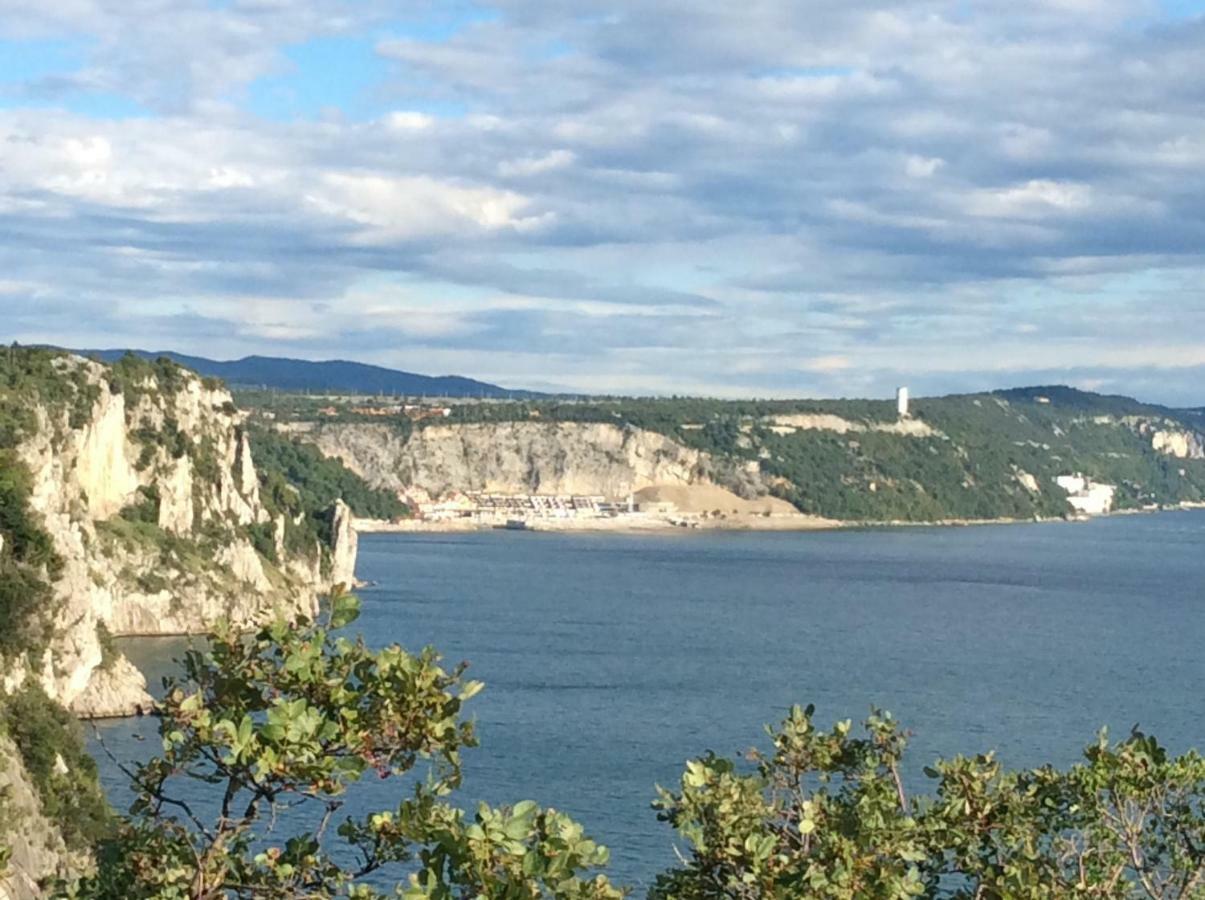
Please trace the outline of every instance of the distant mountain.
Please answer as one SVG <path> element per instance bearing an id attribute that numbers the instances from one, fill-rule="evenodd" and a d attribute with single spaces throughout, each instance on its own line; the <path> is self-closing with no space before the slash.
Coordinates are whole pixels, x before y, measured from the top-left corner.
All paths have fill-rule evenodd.
<path id="1" fill-rule="evenodd" d="M 255 356 L 233 361 L 219 361 L 167 351 L 155 352 L 136 350 L 111 349 L 73 351 L 111 363 L 130 352 L 147 359 L 166 357 L 204 376 L 220 378 L 232 387 L 347 394 L 503 398 L 535 398 L 543 395 L 530 391 L 513 391 L 497 385 L 458 376 L 428 376 L 343 360 L 317 362 L 292 359 Z"/>

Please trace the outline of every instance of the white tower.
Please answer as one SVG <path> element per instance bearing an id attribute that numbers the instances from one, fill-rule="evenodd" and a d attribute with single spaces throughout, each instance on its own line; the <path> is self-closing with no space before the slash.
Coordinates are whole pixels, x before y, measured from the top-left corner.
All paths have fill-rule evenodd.
<path id="1" fill-rule="evenodd" d="M 896 398 L 897 402 L 897 411 L 900 418 L 905 418 L 909 417 L 909 389 L 905 386 L 897 388 Z"/>

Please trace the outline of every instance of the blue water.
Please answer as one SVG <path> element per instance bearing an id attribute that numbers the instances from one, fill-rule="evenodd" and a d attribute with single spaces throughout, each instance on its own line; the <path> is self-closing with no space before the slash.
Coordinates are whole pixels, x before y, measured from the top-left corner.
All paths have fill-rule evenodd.
<path id="1" fill-rule="evenodd" d="M 462 535 L 366 536 L 361 540 L 360 577 L 378 583 L 362 592 L 365 613 L 356 625 L 375 644 L 437 645 L 450 663 L 467 660 L 488 689 L 472 703 L 483 747 L 465 754 L 465 798 L 501 803 L 529 798 L 570 811 L 612 850 L 614 876 L 639 888 L 673 861 L 673 836 L 649 808 L 654 784 L 674 784 L 686 759 L 710 749 L 734 754 L 759 741 L 762 724 L 779 719 L 792 702 L 815 703 L 820 721 L 863 717 L 872 704 L 890 709 L 914 731 L 909 783 L 923 788 L 922 767 L 938 756 L 996 749 L 1007 765 L 1071 764 L 1102 724 L 1123 735 L 1137 722 L 1176 751 L 1205 746 L 1205 511 L 1101 519 L 1090 523 L 794 533 L 692 533 L 628 536 L 493 532 Z M 125 721 L 101 726 L 107 744 L 121 756 L 143 752 L 132 734 L 153 732 L 153 722 Z M 151 673 L 159 672 L 179 644 L 151 640 L 135 645 L 132 656 Z M 396 799 L 375 784 L 352 798 L 360 812 L 389 807 Z M 103 777 L 117 799 L 123 797 L 115 768 L 102 760 Z"/>

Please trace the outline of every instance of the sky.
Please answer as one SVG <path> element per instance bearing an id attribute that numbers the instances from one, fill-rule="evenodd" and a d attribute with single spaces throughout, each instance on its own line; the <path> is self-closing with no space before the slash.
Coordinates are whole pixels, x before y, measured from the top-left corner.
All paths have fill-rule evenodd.
<path id="1" fill-rule="evenodd" d="M 224 359 L 252 354 L 351 359 L 431 374 L 459 373 L 516 387 L 589 392 L 734 396 L 889 396 L 898 384 L 924 395 L 1056 382 L 1178 405 L 1205 405 L 1205 1 L 1186 0 L 743 0 L 619 0 L 594 6 L 568 0 L 388 0 L 0 0 L 0 339 L 78 347 L 166 349 Z"/>

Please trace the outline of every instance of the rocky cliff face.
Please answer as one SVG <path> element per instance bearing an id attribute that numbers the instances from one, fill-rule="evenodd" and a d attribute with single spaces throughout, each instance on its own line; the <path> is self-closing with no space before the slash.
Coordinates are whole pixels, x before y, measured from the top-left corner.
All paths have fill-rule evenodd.
<path id="1" fill-rule="evenodd" d="M 20 824 L 6 833 L 0 828 L 0 836 L 11 854 L 6 873 L 0 873 L 0 900 L 36 900 L 42 896 L 38 883 L 47 876 L 64 875 L 79 863 L 66 847 L 58 828 L 43 815 L 39 798 L 16 747 L 7 737 L 0 735 L 0 818 Z"/>
<path id="2" fill-rule="evenodd" d="M 301 553 L 285 548 L 286 523 L 265 506 L 242 419 L 225 390 L 179 370 L 139 368 L 119 379 L 107 366 L 65 355 L 54 362 L 90 403 L 46 404 L 35 409 L 36 424 L 16 448 L 34 478 L 29 506 L 39 515 L 65 565 L 56 583 L 55 638 L 41 656 L 24 662 L 51 697 L 85 715 L 114 715 L 148 701 L 138 673 L 123 660 L 104 654 L 97 632 L 102 625 L 114 636 L 203 632 L 222 616 L 245 626 L 280 611 L 287 614 L 312 613 L 319 593 L 331 585 L 331 561 L 316 544 Z M 333 554 L 342 579 L 354 568 L 354 545 L 346 527 L 334 529 L 342 543 Z M 275 537 L 271 563 L 253 539 L 257 531 Z M 21 665 L 10 665 L 4 676 L 10 688 L 27 674 Z"/>
<path id="3" fill-rule="evenodd" d="M 0 525 L 10 533 L 0 536 L 0 576 L 23 588 L 0 596 L 6 641 L 0 648 L 0 782 L 0 855 L 9 854 L 7 871 L 0 871 L 0 900 L 28 900 L 41 896 L 39 881 L 77 870 L 88 861 L 79 840 L 70 841 L 72 816 L 48 801 L 47 790 L 100 794 L 82 748 L 59 704 L 82 716 L 119 716 L 151 704 L 142 675 L 108 643 L 108 636 L 205 632 L 221 617 L 246 627 L 277 614 L 313 614 L 319 594 L 354 578 L 356 543 L 349 509 L 338 503 L 329 522 L 314 523 L 287 483 L 263 494 L 241 415 L 225 390 L 173 366 L 134 362 L 108 367 L 76 357 L 15 349 L 8 354 L 0 383 Z M 71 763 L 56 755 L 52 786 L 45 771 L 29 769 L 29 735 L 19 747 L 12 728 L 31 714 L 57 734 Z M 20 606 L 20 595 L 36 596 L 39 602 Z M 317 538 L 330 532 L 327 546 Z"/>
<path id="4" fill-rule="evenodd" d="M 1155 430 L 1151 435 L 1152 447 L 1155 451 L 1181 459 L 1205 459 L 1205 437 L 1199 433 L 1191 431 L 1178 429 Z"/>
<path id="5" fill-rule="evenodd" d="M 747 497 L 766 494 L 754 465 L 748 469 L 720 464 L 704 452 L 684 446 L 663 435 L 631 427 L 597 423 L 516 422 L 492 424 L 438 425 L 419 428 L 407 439 L 389 426 L 369 424 L 343 424 L 300 426 L 306 438 L 328 456 L 341 458 L 345 465 L 373 485 L 408 492 L 411 496 L 436 498 L 460 491 L 592 495 L 620 498 L 649 486 L 720 483 Z"/>

